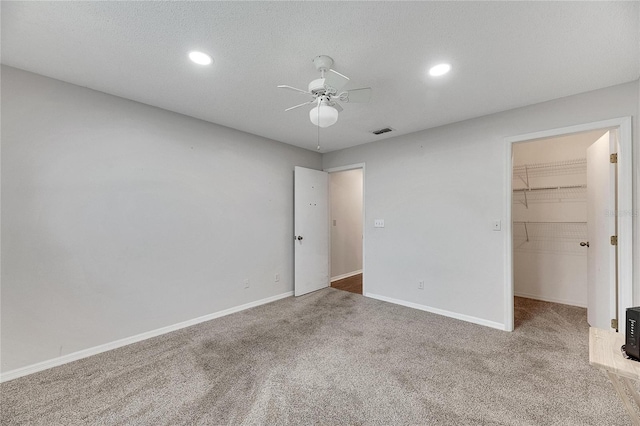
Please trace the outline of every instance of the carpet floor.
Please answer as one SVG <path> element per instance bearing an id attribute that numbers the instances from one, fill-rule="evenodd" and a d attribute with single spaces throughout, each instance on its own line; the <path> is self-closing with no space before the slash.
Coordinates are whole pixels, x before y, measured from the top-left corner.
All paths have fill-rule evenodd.
<path id="1" fill-rule="evenodd" d="M 509 333 L 328 288 L 305 296 L 281 300 L 1 384 L 1 423 L 5 425 L 132 425 L 458 425 L 630 425 L 630 421 L 606 377 L 588 364 L 588 328 L 585 309 L 525 299 L 516 298 L 516 331 Z"/>

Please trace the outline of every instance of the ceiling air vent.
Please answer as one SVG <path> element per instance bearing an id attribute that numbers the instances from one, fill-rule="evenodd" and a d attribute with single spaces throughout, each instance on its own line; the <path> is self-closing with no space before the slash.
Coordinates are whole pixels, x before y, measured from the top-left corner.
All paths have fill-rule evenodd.
<path id="1" fill-rule="evenodd" d="M 389 128 L 391 127 L 386 127 L 372 132 L 373 134 L 378 135 L 390 132 L 394 130 L 395 129 Z"/>

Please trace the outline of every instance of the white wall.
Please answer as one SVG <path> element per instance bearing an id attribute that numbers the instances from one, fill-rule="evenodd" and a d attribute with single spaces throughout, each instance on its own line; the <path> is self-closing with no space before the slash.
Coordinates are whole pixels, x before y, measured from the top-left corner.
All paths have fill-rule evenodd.
<path id="1" fill-rule="evenodd" d="M 365 227 L 365 265 L 368 293 L 497 327 L 503 327 L 505 307 L 505 245 L 502 232 L 492 231 L 492 221 L 503 219 L 507 195 L 505 191 L 505 137 L 630 115 L 637 121 L 638 107 L 638 81 L 440 127 L 323 155 L 323 167 L 328 168 L 357 163 L 366 163 L 365 206 L 368 218 Z M 385 219 L 385 228 L 373 228 L 373 218 Z M 639 252 L 636 216 L 634 249 Z M 416 283 L 425 279 L 425 290 L 419 290 Z M 637 294 L 639 278 L 635 275 L 634 288 Z M 634 135 L 634 146 L 638 146 L 638 131 Z"/>
<path id="2" fill-rule="evenodd" d="M 331 237 L 331 274 L 332 280 L 342 278 L 362 270 L 362 217 L 363 177 L 362 168 L 340 172 L 330 173 Z"/>
<path id="3" fill-rule="evenodd" d="M 512 208 L 513 228 L 514 294 L 519 296 L 578 306 L 587 307 L 587 248 L 579 245 L 580 241 L 587 241 L 587 190 L 572 189 L 570 190 L 529 192 L 528 204 L 523 202 L 522 192 L 514 193 L 514 202 Z M 585 159 L 587 148 L 606 132 L 602 130 L 578 134 L 514 144 L 513 149 L 513 167 Z M 586 164 L 582 167 L 561 167 L 541 173 L 532 172 L 529 176 L 529 188 L 554 187 L 566 185 L 586 185 Z M 526 188 L 525 181 L 514 176 L 513 189 Z M 523 221 L 528 222 L 526 230 Z M 525 239 L 528 233 L 529 241 Z"/>
<path id="4" fill-rule="evenodd" d="M 2 283 L 1 306 L 2 372 L 7 371 L 293 290 L 293 166 L 298 165 L 320 170 L 321 158 L 319 154 L 145 105 L 2 66 Z M 243 279 L 250 278 L 250 288 L 244 289 Z"/>

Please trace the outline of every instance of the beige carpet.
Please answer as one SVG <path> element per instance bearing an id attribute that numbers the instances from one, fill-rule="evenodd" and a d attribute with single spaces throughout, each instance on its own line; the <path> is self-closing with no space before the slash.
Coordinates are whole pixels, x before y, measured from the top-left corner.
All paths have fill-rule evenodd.
<path id="1" fill-rule="evenodd" d="M 588 365 L 588 329 L 585 309 L 523 299 L 516 299 L 516 331 L 508 333 L 367 298 L 333 289 L 327 289 L 298 298 L 289 298 L 15 380 L 0 385 L 3 424 L 72 425 L 97 424 L 192 425 L 196 424 L 297 425 L 626 425 L 630 422 L 606 377 Z"/>

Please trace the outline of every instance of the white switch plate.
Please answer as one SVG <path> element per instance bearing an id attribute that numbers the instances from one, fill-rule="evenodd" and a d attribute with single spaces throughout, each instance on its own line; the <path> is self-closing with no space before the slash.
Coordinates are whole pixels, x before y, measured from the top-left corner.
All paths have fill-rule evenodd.
<path id="1" fill-rule="evenodd" d="M 418 289 L 423 290 L 424 288 L 424 281 L 419 281 L 418 285 Z"/>
<path id="2" fill-rule="evenodd" d="M 244 279 L 244 287 L 245 289 L 250 287 L 249 280 L 250 279 Z"/>
<path id="3" fill-rule="evenodd" d="M 275 282 L 279 282 L 280 280 L 280 274 L 275 274 Z"/>
<path id="4" fill-rule="evenodd" d="M 385 227 L 384 220 L 382 219 L 375 219 L 374 222 L 374 227 L 379 228 L 383 228 Z"/>
<path id="5" fill-rule="evenodd" d="M 500 231 L 501 229 L 501 222 L 499 219 L 498 221 L 494 221 L 492 224 L 492 229 L 495 231 Z"/>

